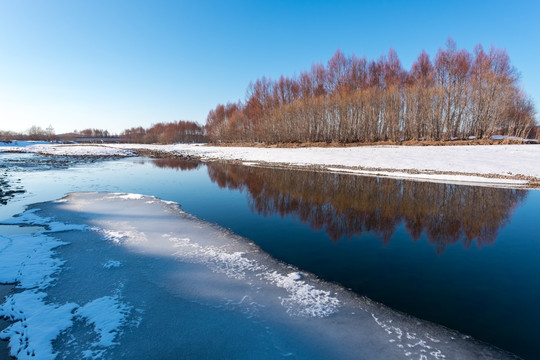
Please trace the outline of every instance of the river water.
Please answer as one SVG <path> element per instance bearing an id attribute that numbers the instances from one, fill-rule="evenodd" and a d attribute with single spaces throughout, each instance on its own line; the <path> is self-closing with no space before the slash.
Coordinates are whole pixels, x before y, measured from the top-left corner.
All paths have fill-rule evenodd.
<path id="1" fill-rule="evenodd" d="M 178 202 L 183 210 L 209 222 L 216 223 L 254 241 L 273 257 L 398 310 L 446 326 L 527 358 L 534 358 L 540 351 L 537 339 L 537 325 L 540 321 L 540 243 L 539 232 L 540 190 L 502 189 L 407 181 L 331 173 L 268 168 L 211 162 L 206 164 L 192 161 L 135 158 L 94 162 L 20 154 L 0 154 L 0 175 L 5 180 L 3 194 L 14 191 L 3 197 L 0 207 L 0 221 L 23 211 L 28 204 L 56 199 L 75 191 L 105 191 L 138 193 Z"/>

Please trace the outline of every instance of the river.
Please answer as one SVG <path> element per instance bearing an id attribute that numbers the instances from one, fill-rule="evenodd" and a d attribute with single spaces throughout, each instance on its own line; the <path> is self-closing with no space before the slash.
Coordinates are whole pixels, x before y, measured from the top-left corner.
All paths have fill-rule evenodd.
<path id="1" fill-rule="evenodd" d="M 540 260 L 539 224 L 537 218 L 540 208 L 540 191 L 428 183 L 331 173 L 248 166 L 219 162 L 204 163 L 166 159 L 131 158 L 108 161 L 75 160 L 67 158 L 51 158 L 25 154 L 0 154 L 0 165 L 3 169 L 5 195 L 0 210 L 0 221 L 23 211 L 29 204 L 57 199 L 73 191 L 106 191 L 144 194 L 179 203 L 183 210 L 199 218 L 219 225 L 252 240 L 273 257 L 402 312 L 446 326 L 526 358 L 533 358 L 540 350 L 536 337 L 536 326 L 540 321 Z"/>

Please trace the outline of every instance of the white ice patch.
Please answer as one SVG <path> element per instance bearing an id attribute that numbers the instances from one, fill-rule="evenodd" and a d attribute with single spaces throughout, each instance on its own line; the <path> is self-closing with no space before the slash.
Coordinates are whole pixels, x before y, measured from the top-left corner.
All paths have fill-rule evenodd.
<path id="1" fill-rule="evenodd" d="M 94 326 L 95 331 L 98 335 L 99 340 L 91 345 L 94 347 L 107 347 L 118 344 L 114 341 L 120 335 L 120 328 L 127 323 L 127 317 L 131 311 L 131 307 L 121 302 L 119 296 L 106 296 L 94 300 L 76 310 L 75 315 L 85 319 L 90 324 Z"/>
<path id="2" fill-rule="evenodd" d="M 148 240 L 145 234 L 143 233 L 132 230 L 109 230 L 96 227 L 93 227 L 92 230 L 100 232 L 104 238 L 117 244 L 121 244 L 125 242 L 131 242 L 129 243 L 140 242 L 144 242 Z"/>
<path id="3" fill-rule="evenodd" d="M 120 261 L 112 260 L 108 260 L 107 262 L 103 264 L 103 267 L 106 269 L 117 268 L 121 266 L 121 262 Z"/>
<path id="4" fill-rule="evenodd" d="M 403 350 L 405 356 L 409 357 L 413 355 L 417 356 L 421 359 L 428 359 L 428 358 L 440 360 L 446 358 L 446 357 L 441 350 L 435 348 L 436 345 L 441 342 L 429 333 L 419 334 L 401 329 L 398 325 L 394 323 L 393 319 L 383 319 L 372 313 L 372 317 L 375 321 L 388 335 L 392 337 L 389 341 L 398 347 L 398 348 Z"/>
<path id="5" fill-rule="evenodd" d="M 302 275 L 298 272 L 294 272 L 289 274 L 288 273 L 288 278 L 293 279 L 291 280 L 297 281 L 302 279 Z"/>
<path id="6" fill-rule="evenodd" d="M 335 312 L 339 306 L 340 302 L 337 298 L 331 296 L 329 291 L 320 290 L 302 280 L 301 273 L 293 272 L 286 275 L 282 275 L 275 271 L 271 271 L 265 266 L 252 259 L 247 259 L 242 252 L 229 253 L 223 248 L 208 246 L 203 247 L 193 242 L 188 238 L 176 238 L 165 235 L 176 247 L 182 249 L 173 254 L 184 261 L 206 264 L 212 271 L 222 273 L 234 279 L 244 279 L 247 272 L 278 287 L 286 290 L 289 296 L 281 298 L 281 304 L 287 309 L 287 313 L 294 316 L 325 317 Z"/>
<path id="7" fill-rule="evenodd" d="M 126 193 L 111 193 L 111 194 L 105 197 L 104 199 L 115 199 L 134 200 L 139 200 L 149 197 L 140 194 Z"/>
<path id="8" fill-rule="evenodd" d="M 9 296 L 4 304 L 0 305 L 0 315 L 14 322 L 7 328 L 0 332 L 0 338 L 5 340 L 9 339 L 10 354 L 19 359 L 54 359 L 56 356 L 53 350 L 51 342 L 63 331 L 72 326 L 73 311 L 78 305 L 71 303 L 61 305 L 47 304 L 42 299 L 47 295 L 42 292 L 37 293 L 30 290 L 22 292 Z"/>
<path id="9" fill-rule="evenodd" d="M 196 243 L 191 242 L 189 238 L 176 238 L 165 235 L 173 243 L 175 248 L 182 248 L 173 255 L 183 261 L 195 263 L 202 263 L 207 265 L 212 271 L 225 274 L 229 277 L 237 279 L 244 279 L 247 271 L 257 271 L 267 269 L 263 266 L 258 264 L 256 261 L 245 258 L 243 252 L 236 252 L 230 253 L 221 248 L 213 246 L 202 246 Z"/>
<path id="10" fill-rule="evenodd" d="M 27 289 L 34 288 L 38 288 L 42 289 L 47 287 L 54 281 L 53 276 L 60 268 L 64 262 L 54 257 L 55 252 L 53 251 L 56 247 L 68 244 L 52 237 L 38 233 L 33 235 L 29 234 L 15 235 L 10 237 L 0 236 L 0 283 L 18 283 L 18 287 Z"/>
<path id="11" fill-rule="evenodd" d="M 280 274 L 275 271 L 271 272 L 267 272 L 261 276 L 277 286 L 285 289 L 291 295 L 281 299 L 282 305 L 286 307 L 288 313 L 292 315 L 316 317 L 325 317 L 330 315 L 335 312 L 340 305 L 340 301 L 335 297 L 331 296 L 330 292 L 318 289 L 302 280 L 300 274 L 295 272 L 285 275 Z"/>

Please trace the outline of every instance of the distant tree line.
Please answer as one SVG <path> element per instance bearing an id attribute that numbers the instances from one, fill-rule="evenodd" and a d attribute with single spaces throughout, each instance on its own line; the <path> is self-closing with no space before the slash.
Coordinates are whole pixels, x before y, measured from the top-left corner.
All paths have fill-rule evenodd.
<path id="1" fill-rule="evenodd" d="M 169 144 L 178 142 L 183 143 L 191 143 L 206 142 L 207 140 L 204 127 L 192 121 L 176 121 L 178 122 L 164 123 L 158 123 L 147 129 L 140 127 L 136 127 L 124 130 L 120 135 L 121 139 L 125 142 L 134 143 L 152 143 Z"/>
<path id="2" fill-rule="evenodd" d="M 21 133 L 10 131 L 4 131 L 0 130 L 0 141 L 8 141 L 16 139 L 19 140 L 42 141 L 55 141 L 57 138 L 53 127 L 50 125 L 44 129 L 39 126 L 33 126 L 28 129 L 25 133 Z"/>
<path id="3" fill-rule="evenodd" d="M 208 138 L 215 142 L 363 142 L 417 140 L 450 140 L 470 137 L 487 138 L 495 134 L 522 137 L 535 136 L 535 113 L 533 103 L 519 87 L 518 75 L 505 50 L 492 47 L 486 52 L 480 44 L 476 46 L 473 53 L 458 48 L 450 38 L 445 49 L 440 48 L 433 61 L 423 50 L 409 71 L 404 70 L 395 51 L 391 48 L 387 55 L 371 61 L 353 55 L 346 57 L 339 49 L 326 65 L 318 64 L 292 78 L 282 76 L 276 81 L 264 77 L 248 85 L 246 102 L 220 104 L 208 114 L 206 126 Z"/>
<path id="4" fill-rule="evenodd" d="M 75 134 L 79 137 L 96 138 L 106 138 L 111 137 L 117 135 L 114 135 L 110 134 L 108 130 L 90 128 L 79 131 L 75 131 L 74 134 Z"/>
<path id="5" fill-rule="evenodd" d="M 189 121 L 179 121 L 168 123 L 159 123 L 154 125 L 149 128 L 138 127 L 124 130 L 120 135 L 112 134 L 107 130 L 91 128 L 64 134 L 55 134 L 54 130 L 51 125 L 45 129 L 38 126 L 33 126 L 24 133 L 20 133 L 0 130 L 0 141 L 7 141 L 16 139 L 20 140 L 43 141 L 80 141 L 82 137 L 87 141 L 94 139 L 101 141 L 108 138 L 119 138 L 122 142 L 141 143 L 154 143 L 169 144 L 177 142 L 189 143 L 198 142 L 208 142 L 205 133 L 205 128 L 197 123 Z"/>

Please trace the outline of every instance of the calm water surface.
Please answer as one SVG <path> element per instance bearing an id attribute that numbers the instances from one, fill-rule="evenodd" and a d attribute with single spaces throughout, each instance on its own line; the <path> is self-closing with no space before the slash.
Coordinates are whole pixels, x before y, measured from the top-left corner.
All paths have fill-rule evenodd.
<path id="1" fill-rule="evenodd" d="M 161 159 L 128 159 L 82 164 L 68 159 L 57 161 L 47 158 L 16 154 L 0 154 L 0 173 L 14 189 L 25 189 L 0 205 L 0 220 L 23 210 L 26 204 L 56 199 L 71 191 L 108 191 L 140 193 L 178 202 L 184 210 L 210 222 L 214 222 L 254 241 L 276 258 L 316 274 L 323 279 L 339 283 L 357 293 L 418 317 L 439 323 L 527 358 L 535 358 L 540 352 L 537 326 L 540 322 L 540 217 L 540 191 L 534 191 L 426 183 L 341 174 L 261 168 L 219 163 L 202 163 Z"/>

